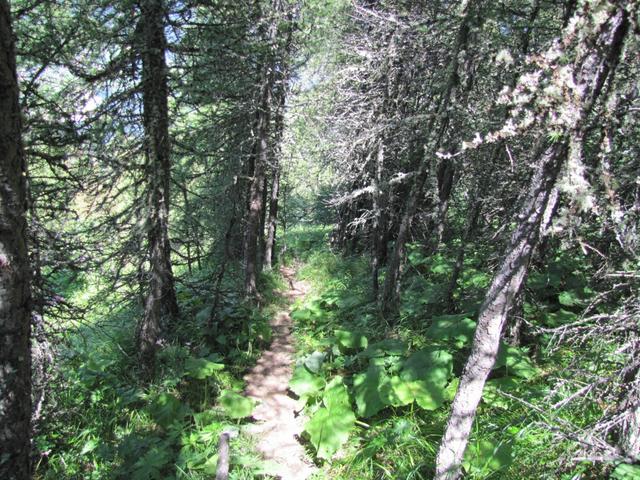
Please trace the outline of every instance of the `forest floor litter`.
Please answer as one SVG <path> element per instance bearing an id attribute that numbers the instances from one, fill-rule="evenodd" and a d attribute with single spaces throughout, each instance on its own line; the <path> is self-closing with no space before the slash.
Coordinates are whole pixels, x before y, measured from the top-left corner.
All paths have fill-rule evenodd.
<path id="1" fill-rule="evenodd" d="M 296 412 L 297 401 L 288 395 L 288 387 L 293 370 L 295 348 L 292 331 L 293 323 L 289 309 L 277 312 L 271 319 L 271 326 L 273 330 L 272 342 L 269 349 L 262 354 L 257 363 L 244 378 L 247 383 L 245 393 L 260 403 L 253 413 L 253 417 L 256 421 L 249 431 L 258 438 L 257 448 L 266 461 L 272 461 L 278 465 L 277 471 L 281 480 L 304 480 L 310 477 L 315 469 L 299 440 L 306 418 Z M 291 289 L 282 293 L 291 303 L 308 292 L 310 286 L 305 282 L 296 280 L 294 268 L 284 267 L 280 270 Z"/>

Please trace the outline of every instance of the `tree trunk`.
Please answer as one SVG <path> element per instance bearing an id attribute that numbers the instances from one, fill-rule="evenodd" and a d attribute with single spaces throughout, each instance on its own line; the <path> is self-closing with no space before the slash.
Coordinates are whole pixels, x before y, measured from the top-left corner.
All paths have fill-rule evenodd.
<path id="1" fill-rule="evenodd" d="M 378 300 L 379 280 L 379 270 L 386 260 L 387 242 L 387 202 L 388 188 L 383 185 L 384 171 L 384 141 L 380 140 L 378 146 L 372 185 L 373 187 L 373 202 L 374 220 L 373 235 L 372 284 L 373 296 L 374 300 Z"/>
<path id="2" fill-rule="evenodd" d="M 263 68 L 263 78 L 261 88 L 258 116 L 257 135 L 257 149 L 253 174 L 249 192 L 249 204 L 244 243 L 244 264 L 245 272 L 244 293 L 246 298 L 254 298 L 257 294 L 257 274 L 259 270 L 258 262 L 259 262 L 258 248 L 261 241 L 261 234 L 260 229 L 262 222 L 264 207 L 264 198 L 263 193 L 266 174 L 265 170 L 268 160 L 268 133 L 270 118 L 272 83 L 272 76 L 266 64 Z"/>
<path id="3" fill-rule="evenodd" d="M 280 178 L 280 166 L 278 158 L 274 158 L 274 162 L 273 169 L 274 169 L 269 207 L 268 229 L 265 247 L 264 260 L 264 268 L 271 271 L 274 260 L 274 251 L 276 236 L 277 219 L 278 209 L 279 192 Z"/>
<path id="4" fill-rule="evenodd" d="M 445 158 L 440 163 L 437 170 L 438 190 L 438 196 L 439 200 L 435 230 L 436 232 L 435 248 L 437 249 L 441 244 L 443 240 L 444 233 L 446 222 L 446 217 L 449 205 L 449 201 L 452 191 L 455 172 L 455 168 L 453 162 L 449 159 Z"/>
<path id="5" fill-rule="evenodd" d="M 289 25 L 287 39 L 285 45 L 281 62 L 281 66 L 282 70 L 277 87 L 277 108 L 275 114 L 274 137 L 273 141 L 274 145 L 272 151 L 272 183 L 267 226 L 267 234 L 264 255 L 264 268 L 270 271 L 275 260 L 275 247 L 279 197 L 280 191 L 280 183 L 281 169 L 280 160 L 282 135 L 284 131 L 284 118 L 289 75 L 288 57 L 290 52 L 292 40 L 293 25 Z M 288 22 L 292 22 L 291 16 Z"/>
<path id="6" fill-rule="evenodd" d="M 168 107 L 167 68 L 165 59 L 166 43 L 164 28 L 164 6 L 161 0 L 144 0 L 141 4 L 141 30 L 142 38 L 140 43 L 142 62 L 143 119 L 147 167 L 148 233 L 150 269 L 149 276 L 149 289 L 145 303 L 144 315 L 139 327 L 138 346 L 144 368 L 152 369 L 158 341 L 165 323 L 177 317 L 179 312 L 175 292 L 170 254 L 171 250 L 168 233 L 170 176 L 171 176 L 170 145 L 168 126 Z"/>
<path id="7" fill-rule="evenodd" d="M 600 22 L 596 29 L 591 23 L 595 21 L 587 7 L 577 15 L 583 16 L 584 35 L 576 49 L 576 59 L 573 65 L 576 89 L 572 100 L 576 115 L 565 124 L 564 141 L 537 151 L 541 154 L 537 173 L 532 180 L 529 192 L 518 216 L 518 224 L 513 234 L 502 263 L 492 282 L 479 313 L 478 323 L 470 355 L 464 369 L 436 460 L 435 480 L 453 480 L 460 477 L 462 460 L 484 385 L 497 357 L 501 334 L 509 311 L 525 279 L 532 252 L 536 246 L 543 224 L 550 222 L 548 205 L 559 170 L 567 156 L 566 140 L 570 135 L 579 137 L 585 126 L 587 118 L 601 90 L 608 75 L 617 63 L 628 28 L 628 15 L 624 7 L 605 0 L 601 11 L 609 13 L 607 19 L 598 18 Z M 570 22 L 567 33 L 568 38 L 575 38 L 574 26 Z"/>
<path id="8" fill-rule="evenodd" d="M 31 384 L 30 328 L 31 299 L 30 286 L 30 271 L 27 252 L 26 197 L 26 169 L 21 142 L 21 114 L 19 105 L 14 43 L 9 6 L 6 1 L 0 0 L 0 453 L 0 478 L 11 480 L 27 480 L 31 477 L 30 458 Z"/>

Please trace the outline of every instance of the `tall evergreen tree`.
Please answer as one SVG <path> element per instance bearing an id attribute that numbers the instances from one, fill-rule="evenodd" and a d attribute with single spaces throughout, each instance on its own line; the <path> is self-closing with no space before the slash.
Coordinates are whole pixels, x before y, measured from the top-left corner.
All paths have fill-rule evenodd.
<path id="1" fill-rule="evenodd" d="M 140 324 L 138 340 L 140 353 L 148 367 L 152 365 L 154 352 L 163 327 L 171 320 L 177 318 L 178 310 L 171 261 L 171 249 L 168 232 L 171 176 L 170 143 L 168 123 L 168 101 L 166 53 L 167 45 L 165 34 L 165 8 L 162 0 L 142 0 L 140 7 L 140 17 L 138 29 L 140 36 L 140 52 L 142 59 L 142 83 L 144 140 L 146 161 L 147 201 L 147 223 L 150 267 L 149 278 L 149 288 L 145 304 L 144 316 Z"/>
<path id="2" fill-rule="evenodd" d="M 31 408 L 31 384 L 30 321 L 31 315 L 30 270 L 27 251 L 26 196 L 26 169 L 21 140 L 21 117 L 15 58 L 15 50 L 9 5 L 7 1 L 1 0 L 0 5 L 0 426 L 0 478 L 11 480 L 27 480 L 31 478 L 30 458 Z"/>

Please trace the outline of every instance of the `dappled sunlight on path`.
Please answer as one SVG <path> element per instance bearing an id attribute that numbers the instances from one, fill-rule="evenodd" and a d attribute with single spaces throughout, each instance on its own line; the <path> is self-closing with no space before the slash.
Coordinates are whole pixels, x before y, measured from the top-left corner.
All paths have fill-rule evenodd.
<path id="1" fill-rule="evenodd" d="M 315 471 L 298 439 L 303 429 L 304 419 L 302 415 L 296 415 L 296 401 L 288 396 L 288 384 L 292 374 L 295 348 L 292 331 L 292 320 L 288 311 L 280 311 L 270 320 L 274 335 L 270 348 L 262 354 L 256 365 L 244 378 L 247 384 L 246 393 L 261 403 L 252 414 L 257 423 L 249 430 L 259 438 L 258 449 L 266 460 L 271 460 L 279 465 L 279 476 L 284 480 L 305 480 Z M 282 294 L 291 301 L 305 295 L 309 288 L 306 283 L 294 280 L 295 269 L 283 267 L 281 271 L 291 288 Z"/>

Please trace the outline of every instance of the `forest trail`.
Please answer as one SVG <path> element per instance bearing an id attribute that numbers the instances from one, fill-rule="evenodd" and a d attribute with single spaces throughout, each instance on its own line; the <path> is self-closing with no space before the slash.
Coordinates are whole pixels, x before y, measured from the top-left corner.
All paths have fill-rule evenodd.
<path id="1" fill-rule="evenodd" d="M 244 378 L 247 385 L 245 393 L 260 402 L 252 416 L 257 422 L 250 430 L 258 439 L 258 450 L 266 460 L 275 462 L 279 466 L 278 473 L 281 480 L 304 480 L 311 476 L 315 469 L 298 439 L 302 432 L 305 419 L 302 414 L 296 415 L 296 401 L 288 396 L 288 385 L 292 375 L 295 349 L 292 331 L 292 320 L 288 309 L 277 312 L 271 319 L 273 336 L 270 348 L 262 354 L 256 365 Z M 305 295 L 310 287 L 307 283 L 295 280 L 295 269 L 284 267 L 280 270 L 291 288 L 283 293 L 290 303 Z"/>

